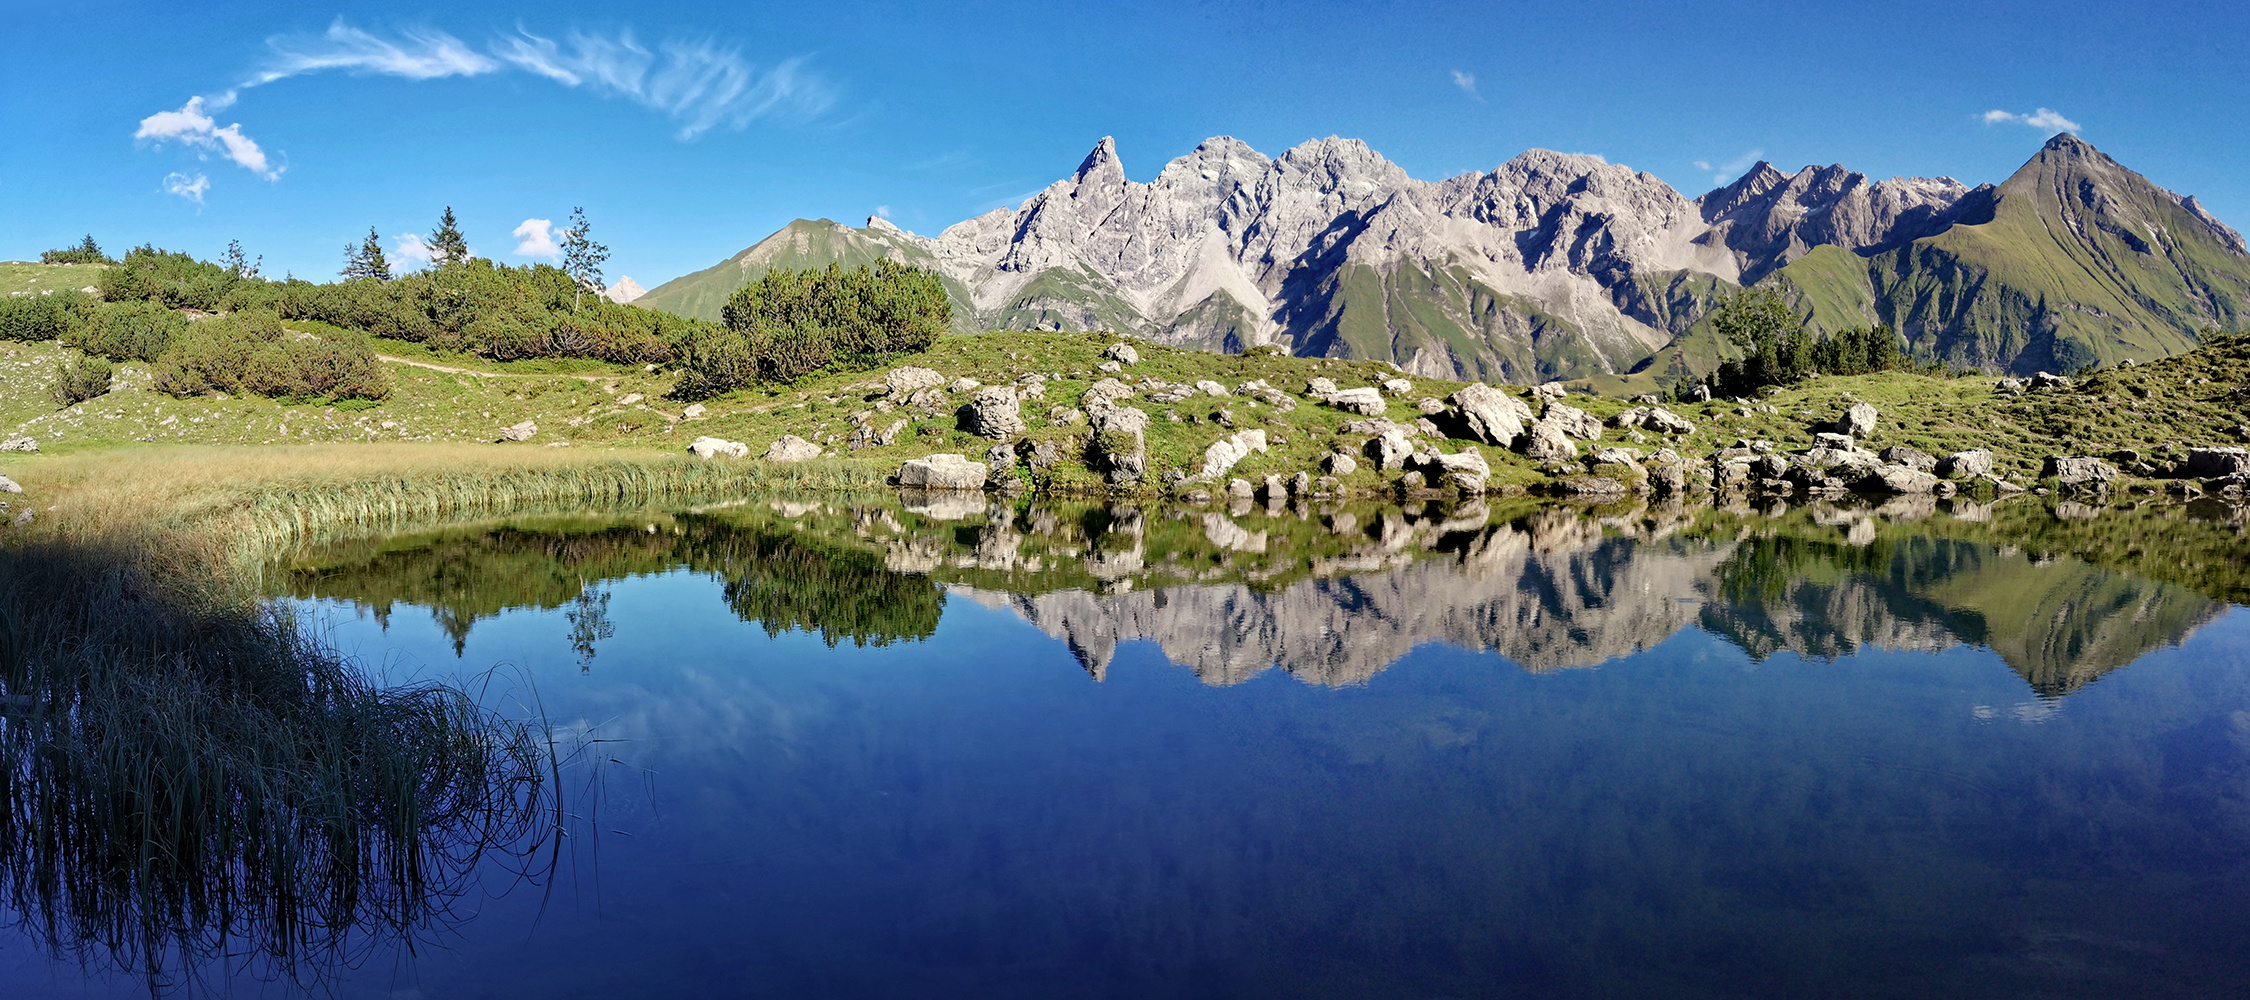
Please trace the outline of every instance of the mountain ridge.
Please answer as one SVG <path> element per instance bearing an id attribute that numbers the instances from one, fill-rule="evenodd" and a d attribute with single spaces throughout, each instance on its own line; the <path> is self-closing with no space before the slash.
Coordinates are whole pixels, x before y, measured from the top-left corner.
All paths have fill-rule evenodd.
<path id="1" fill-rule="evenodd" d="M 1652 380 L 1710 364 L 1727 349 L 1696 326 L 1717 298 L 1749 283 L 1784 289 L 1816 328 L 1890 322 L 1922 354 L 1989 370 L 2156 357 L 2185 349 L 2207 327 L 2239 326 L 2250 295 L 2250 256 L 2241 237 L 2193 201 L 2158 187 L 2065 132 L 2004 183 L 1971 187 L 1949 177 L 1873 179 L 1835 164 L 1785 173 L 1762 161 L 1733 182 L 1691 199 L 1657 177 L 1595 156 L 1529 149 L 1489 171 L 1421 182 L 1356 138 L 1311 139 L 1270 158 L 1236 138 L 1216 135 L 1169 162 L 1146 184 L 1127 179 L 1114 139 L 1101 139 L 1073 171 L 1011 209 L 998 208 L 923 237 L 874 218 L 861 228 L 801 219 L 723 263 L 653 289 L 641 304 L 713 319 L 726 295 L 768 269 L 892 259 L 928 267 L 945 276 L 959 329 L 1109 329 L 1175 345 L 1230 351 L 1274 343 L 1300 355 L 1388 360 L 1415 374 L 1514 382 L 1595 376 Z M 2169 270 L 2142 259 L 2160 247 L 2177 259 Z"/>

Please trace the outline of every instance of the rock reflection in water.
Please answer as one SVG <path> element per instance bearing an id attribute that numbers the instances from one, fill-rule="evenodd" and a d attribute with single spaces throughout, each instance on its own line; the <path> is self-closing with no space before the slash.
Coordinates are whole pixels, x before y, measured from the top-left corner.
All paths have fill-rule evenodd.
<path id="1" fill-rule="evenodd" d="M 599 519 L 474 528 L 313 556 L 287 577 L 293 594 L 353 599 L 386 616 L 394 601 L 430 606 L 458 646 L 475 621 L 513 607 L 570 608 L 576 624 L 604 580 L 683 569 L 717 577 L 735 614 L 772 634 L 797 629 L 864 646 L 931 637 L 948 594 L 1015 613 L 1068 646 L 1090 676 L 1103 678 L 1119 643 L 1145 639 L 1210 684 L 1236 684 L 1275 667 L 1307 682 L 1331 686 L 1364 682 L 1423 642 L 1498 653 L 1531 671 L 1595 665 L 1660 643 L 1692 624 L 1755 655 L 1844 656 L 1861 647 L 1932 651 L 1965 643 L 1989 646 L 2041 695 L 2062 695 L 2209 622 L 2226 604 L 2183 587 L 1990 542 L 1991 506 L 1918 497 L 1870 508 L 1635 508 L 1591 514 L 1572 508 L 1449 506 L 1214 509 L 990 502 L 974 495 L 861 501 L 786 501 L 622 523 Z M 573 645 L 590 661 L 594 644 L 574 632 Z"/>

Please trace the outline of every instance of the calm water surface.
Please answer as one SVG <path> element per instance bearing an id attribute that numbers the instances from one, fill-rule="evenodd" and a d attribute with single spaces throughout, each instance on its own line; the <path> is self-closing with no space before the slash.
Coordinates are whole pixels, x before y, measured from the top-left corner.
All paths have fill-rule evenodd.
<path id="1" fill-rule="evenodd" d="M 273 572 L 275 593 L 317 617 L 336 643 L 396 677 L 456 677 L 502 663 L 495 704 L 536 701 L 576 750 L 564 778 L 569 833 L 548 877 L 521 879 L 518 859 L 487 861 L 451 919 L 405 943 L 380 935 L 322 987 L 341 997 L 1740 997 L 2242 996 L 2250 992 L 2250 622 L 2223 571 L 2149 579 L 2069 555 L 2072 534 L 2010 542 L 1984 511 L 1629 512 L 1600 519 L 1563 511 L 963 510 L 806 502 L 700 514 L 568 518 L 452 529 L 299 556 Z M 146 996 L 139 979 L 46 957 L 36 934 L 0 931 L 0 996 Z M 291 990 L 219 971 L 210 986 L 233 996 L 283 996 Z M 2241 532 L 2222 523 L 2169 564 L 2189 564 Z"/>

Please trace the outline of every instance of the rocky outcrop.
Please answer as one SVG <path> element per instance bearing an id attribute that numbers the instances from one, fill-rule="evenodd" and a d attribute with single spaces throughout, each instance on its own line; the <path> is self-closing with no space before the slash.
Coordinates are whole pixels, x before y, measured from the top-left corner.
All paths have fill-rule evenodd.
<path id="1" fill-rule="evenodd" d="M 1213 442 L 1204 452 L 1203 461 L 1198 473 L 1201 478 L 1214 479 L 1232 470 L 1236 464 L 1253 453 L 1267 451 L 1267 434 L 1262 429 L 1241 430 Z"/>
<path id="2" fill-rule="evenodd" d="M 793 463 L 806 461 L 820 457 L 823 451 L 820 445 L 796 435 L 785 435 L 771 443 L 764 457 L 768 461 L 784 463 Z"/>
<path id="3" fill-rule="evenodd" d="M 1532 410 L 1521 399 L 1485 384 L 1476 383 L 1457 391 L 1448 398 L 1466 428 L 1470 438 L 1504 448 L 1512 448 L 1533 418 Z"/>
<path id="4" fill-rule="evenodd" d="M 538 432 L 537 424 L 529 419 L 504 428 L 500 433 L 498 440 L 502 442 L 521 442 L 531 440 Z"/>
<path id="5" fill-rule="evenodd" d="M 1146 443 L 1147 413 L 1139 408 L 1109 405 L 1088 410 L 1094 433 L 1089 443 L 1089 460 L 1094 470 L 1102 473 L 1113 484 L 1138 483 L 1147 471 Z"/>
<path id="6" fill-rule="evenodd" d="M 708 436 L 699 436 L 689 444 L 688 451 L 700 459 L 709 460 L 721 457 L 734 458 L 747 458 L 749 454 L 749 446 L 745 443 Z"/>
<path id="7" fill-rule="evenodd" d="M 2041 478 L 2053 478 L 2066 487 L 2090 484 L 2105 484 L 2118 477 L 2119 471 L 2113 466 L 2099 458 L 2080 456 L 2051 456 L 2046 459 L 2041 472 Z"/>
<path id="8" fill-rule="evenodd" d="M 1016 389 L 1011 386 L 991 386 L 977 389 L 973 400 L 964 409 L 965 423 L 972 434 L 995 440 L 1007 440 L 1020 435 L 1026 430 L 1026 423 L 1021 415 Z"/>
<path id="9" fill-rule="evenodd" d="M 1990 475 L 1994 467 L 1994 453 L 1986 449 L 1974 449 L 1950 454 L 1939 462 L 1935 471 L 1946 479 L 1964 479 Z"/>
<path id="10" fill-rule="evenodd" d="M 1873 434 L 1877 426 L 1878 418 L 1878 409 L 1871 404 L 1861 402 L 1850 406 L 1834 423 L 1834 432 L 1854 438 L 1865 438 Z"/>

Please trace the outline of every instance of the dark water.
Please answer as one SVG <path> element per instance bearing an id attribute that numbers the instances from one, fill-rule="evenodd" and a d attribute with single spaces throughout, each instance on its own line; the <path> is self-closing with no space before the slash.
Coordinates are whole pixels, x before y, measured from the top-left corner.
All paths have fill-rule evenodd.
<path id="1" fill-rule="evenodd" d="M 297 555 L 273 572 L 274 591 L 325 621 L 334 641 L 397 677 L 449 677 L 506 663 L 493 699 L 536 699 L 578 750 L 564 777 L 570 834 L 547 879 L 492 861 L 446 923 L 401 940 L 381 933 L 320 987 L 340 997 L 2218 997 L 2250 994 L 2250 614 L 2240 608 L 2241 521 L 2127 514 L 2058 521 L 2050 510 L 1706 511 L 1375 510 L 1222 514 L 1084 507 L 957 510 L 829 503 L 464 527 Z M 140 980 L 43 957 L 33 934 L 0 931 L 0 996 L 146 996 Z M 221 971 L 209 987 L 245 997 L 292 991 Z"/>

